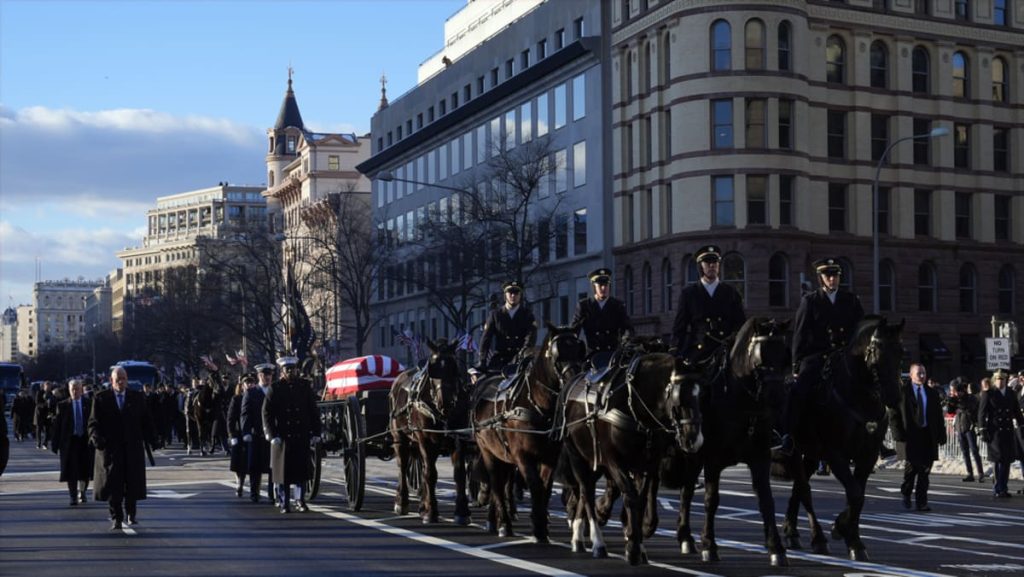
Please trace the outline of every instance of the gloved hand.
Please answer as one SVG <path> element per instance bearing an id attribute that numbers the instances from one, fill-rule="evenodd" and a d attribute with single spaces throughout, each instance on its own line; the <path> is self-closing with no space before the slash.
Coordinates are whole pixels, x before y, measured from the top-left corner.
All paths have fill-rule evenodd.
<path id="1" fill-rule="evenodd" d="M 272 441 L 272 437 L 269 433 L 265 435 L 266 442 L 267 440 L 268 442 Z"/>
<path id="2" fill-rule="evenodd" d="M 245 434 L 242 440 L 247 443 L 252 441 L 252 435 L 250 434 Z"/>
<path id="3" fill-rule="evenodd" d="M 239 440 L 238 438 L 233 437 L 229 439 L 229 442 L 230 446 L 234 447 L 235 446 L 238 444 Z"/>
<path id="4" fill-rule="evenodd" d="M 275 437 L 270 440 L 270 441 L 272 445 L 279 445 L 282 443 L 282 439 L 279 437 Z"/>
<path id="5" fill-rule="evenodd" d="M 315 445 L 321 443 L 321 437 L 319 436 L 314 436 L 310 439 L 311 444 Z"/>

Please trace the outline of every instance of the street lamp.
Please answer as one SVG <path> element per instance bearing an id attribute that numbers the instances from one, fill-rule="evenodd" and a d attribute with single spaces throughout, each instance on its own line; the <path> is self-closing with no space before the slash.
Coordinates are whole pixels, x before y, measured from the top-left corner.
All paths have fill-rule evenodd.
<path id="1" fill-rule="evenodd" d="M 409 184 L 429 186 L 435 188 L 448 190 L 463 193 L 468 192 L 464 189 L 435 183 L 430 183 L 417 180 L 395 177 L 391 172 L 385 171 L 380 171 L 374 177 L 374 179 L 386 182 L 392 182 L 392 181 L 409 183 Z"/>
<path id="2" fill-rule="evenodd" d="M 884 151 L 877 164 L 873 184 L 872 208 L 873 222 L 872 232 L 873 244 L 873 313 L 877 315 L 880 311 L 880 262 L 878 213 L 879 203 L 879 188 L 880 172 L 891 150 L 898 144 L 904 141 L 918 139 L 936 138 L 950 134 L 947 127 L 938 127 L 925 134 L 912 135 L 898 139 L 890 144 Z"/>

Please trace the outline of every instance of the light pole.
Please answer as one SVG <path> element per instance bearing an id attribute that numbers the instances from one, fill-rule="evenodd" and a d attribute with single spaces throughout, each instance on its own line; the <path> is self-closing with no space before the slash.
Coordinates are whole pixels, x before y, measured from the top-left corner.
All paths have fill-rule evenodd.
<path id="1" fill-rule="evenodd" d="M 873 313 L 877 315 L 880 311 L 880 261 L 878 213 L 879 205 L 879 188 L 880 172 L 891 150 L 898 144 L 908 140 L 934 138 L 949 135 L 949 129 L 945 127 L 938 127 L 925 134 L 912 135 L 898 139 L 890 144 L 884 151 L 877 164 L 873 183 L 872 206 L 873 224 L 872 228 L 873 250 Z"/>
<path id="2" fill-rule="evenodd" d="M 415 180 L 396 177 L 391 173 L 387 171 L 380 171 L 374 177 L 374 179 L 386 182 L 402 182 L 417 185 L 429 186 L 435 188 L 453 191 L 463 193 L 467 192 L 465 189 L 439 184 Z"/>

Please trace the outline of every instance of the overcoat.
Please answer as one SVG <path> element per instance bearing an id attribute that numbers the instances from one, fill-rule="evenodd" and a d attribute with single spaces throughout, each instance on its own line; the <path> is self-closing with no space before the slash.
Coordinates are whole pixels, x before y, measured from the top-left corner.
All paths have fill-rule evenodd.
<path id="1" fill-rule="evenodd" d="M 627 332 L 632 332 L 632 325 L 623 302 L 613 297 L 607 297 L 605 304 L 601 306 L 595 298 L 591 296 L 578 302 L 572 325 L 582 330 L 586 339 L 588 354 L 615 351 L 619 345 L 622 335 Z"/>
<path id="2" fill-rule="evenodd" d="M 809 357 L 827 353 L 848 343 L 858 324 L 864 317 L 863 308 L 857 296 L 841 288 L 837 291 L 834 305 L 822 289 L 818 289 L 804 296 L 796 313 L 792 349 L 793 372 L 798 374 L 802 362 Z"/>
<path id="3" fill-rule="evenodd" d="M 261 474 L 270 472 L 270 446 L 265 436 L 262 413 L 265 396 L 262 387 L 254 386 L 244 392 L 241 404 L 240 415 L 240 436 L 251 435 L 251 441 L 247 444 L 248 456 L 249 474 Z"/>
<path id="4" fill-rule="evenodd" d="M 536 345 L 537 327 L 533 312 L 527 306 L 520 304 L 517 309 L 515 315 L 511 316 L 508 309 L 504 306 L 491 311 L 485 324 L 481 338 L 480 351 L 480 358 L 481 364 L 491 369 L 499 369 L 512 362 L 516 354 L 525 346 L 532 346 Z"/>
<path id="5" fill-rule="evenodd" d="M 312 436 L 320 436 L 321 426 L 315 395 L 309 382 L 304 379 L 292 379 L 286 378 L 277 381 L 269 388 L 263 406 L 263 417 L 264 431 L 269 438 L 280 438 L 284 444 L 285 452 L 283 478 L 284 484 L 297 484 L 304 483 L 311 478 L 311 455 L 310 442 Z"/>
<path id="6" fill-rule="evenodd" d="M 95 453 L 93 448 L 89 445 L 87 425 L 90 412 L 91 402 L 89 398 L 81 397 L 81 404 L 83 433 L 82 437 L 74 438 L 74 418 L 73 401 L 69 398 L 58 403 L 53 428 L 52 451 L 59 454 L 60 466 L 60 474 L 59 481 L 64 482 L 72 481 L 91 480 L 94 474 L 93 470 Z"/>
<path id="7" fill-rule="evenodd" d="M 930 464 L 938 459 L 938 446 L 947 442 L 944 416 L 939 397 L 935 390 L 925 384 L 924 389 L 926 404 L 926 424 L 924 428 L 917 425 L 918 403 L 914 391 L 914 384 L 902 383 L 899 403 L 890 416 L 890 424 L 898 458 L 917 464 Z"/>
<path id="8" fill-rule="evenodd" d="M 113 389 L 107 389 L 95 395 L 88 423 L 89 440 L 95 448 L 94 482 L 94 493 L 97 501 L 108 501 L 114 486 L 123 486 L 125 496 L 130 499 L 139 500 L 146 498 L 146 466 L 145 443 L 154 444 L 155 434 L 148 412 L 145 395 L 141 392 L 129 389 L 125 391 L 124 406 L 119 410 Z"/>
<path id="9" fill-rule="evenodd" d="M 718 348 L 721 341 L 734 334 L 741 328 L 746 319 L 742 298 L 734 287 L 723 282 L 719 282 L 712 297 L 701 281 L 685 286 L 680 296 L 678 310 L 673 326 L 673 343 L 677 350 L 678 355 L 690 360 L 699 361 L 711 355 Z"/>
<path id="10" fill-rule="evenodd" d="M 244 473 L 248 472 L 248 462 L 247 446 L 242 440 L 242 436 L 240 424 L 240 418 L 242 401 L 243 397 L 240 395 L 233 395 L 228 404 L 227 417 L 227 426 L 229 438 L 237 439 L 237 443 L 229 448 L 230 459 L 229 468 L 232 472 L 239 473 Z"/>
<path id="11" fill-rule="evenodd" d="M 1005 388 L 1003 393 L 994 387 L 982 393 L 979 411 L 979 423 L 981 427 L 983 440 L 988 444 L 988 460 L 994 463 L 999 462 L 1010 463 L 1017 457 L 1014 418 L 1018 424 L 1024 425 L 1024 418 L 1017 398 L 1013 391 Z"/>

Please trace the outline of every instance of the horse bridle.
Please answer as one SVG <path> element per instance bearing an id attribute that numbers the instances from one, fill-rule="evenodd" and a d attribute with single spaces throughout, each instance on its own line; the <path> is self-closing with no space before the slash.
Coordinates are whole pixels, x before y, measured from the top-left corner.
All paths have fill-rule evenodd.
<path id="1" fill-rule="evenodd" d="M 559 381 L 559 388 L 563 388 L 572 376 L 571 372 L 574 365 L 574 361 L 565 361 L 559 362 L 555 355 L 557 349 L 556 344 L 560 339 L 571 338 L 575 342 L 571 343 L 577 347 L 582 346 L 582 343 L 577 336 L 572 333 L 561 333 L 553 336 L 549 342 L 544 355 L 546 360 L 551 363 L 554 368 Z M 555 393 L 559 392 L 541 383 L 546 388 Z"/>

